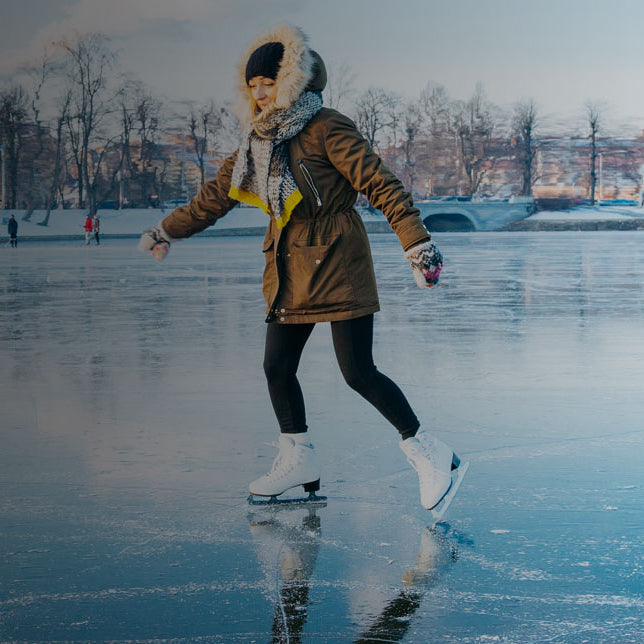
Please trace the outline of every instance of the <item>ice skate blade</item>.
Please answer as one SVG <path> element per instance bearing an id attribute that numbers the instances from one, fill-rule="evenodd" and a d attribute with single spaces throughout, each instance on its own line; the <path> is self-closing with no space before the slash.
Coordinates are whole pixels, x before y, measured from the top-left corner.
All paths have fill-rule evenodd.
<path id="1" fill-rule="evenodd" d="M 248 504 L 252 506 L 263 506 L 274 507 L 299 505 L 313 507 L 326 507 L 327 496 L 317 496 L 314 492 L 310 492 L 308 497 L 288 498 L 279 498 L 275 496 L 255 498 L 257 497 L 251 493 L 248 498 Z"/>
<path id="2" fill-rule="evenodd" d="M 436 526 L 442 519 L 455 497 L 469 467 L 469 462 L 461 462 L 460 466 L 455 471 L 454 469 L 452 483 L 446 494 L 436 506 L 430 510 L 433 518 L 433 522 L 432 527 Z"/>

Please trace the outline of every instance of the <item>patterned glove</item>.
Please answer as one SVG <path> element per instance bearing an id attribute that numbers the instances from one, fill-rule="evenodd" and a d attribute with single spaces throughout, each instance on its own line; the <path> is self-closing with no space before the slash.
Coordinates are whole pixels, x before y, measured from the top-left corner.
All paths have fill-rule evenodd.
<path id="1" fill-rule="evenodd" d="M 160 262 L 166 257 L 170 249 L 170 243 L 175 240 L 165 231 L 160 222 L 154 228 L 144 231 L 139 240 L 138 248 L 143 251 L 151 251 L 154 259 Z"/>
<path id="2" fill-rule="evenodd" d="M 407 251 L 405 255 L 408 259 L 412 268 L 417 285 L 421 288 L 431 287 L 437 284 L 439 280 L 439 276 L 443 266 L 443 258 L 441 253 L 433 241 L 430 240 L 417 245 Z"/>

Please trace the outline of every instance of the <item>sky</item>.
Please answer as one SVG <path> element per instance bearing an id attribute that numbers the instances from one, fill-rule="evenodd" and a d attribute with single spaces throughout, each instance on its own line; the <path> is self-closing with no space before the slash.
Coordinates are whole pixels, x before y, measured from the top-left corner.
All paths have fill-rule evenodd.
<path id="1" fill-rule="evenodd" d="M 399 0 L 391 3 L 378 0 L 31 0 L 0 0 L 0 84 L 8 83 L 17 67 L 39 57 L 47 44 L 72 34 L 100 31 L 108 35 L 119 52 L 120 67 L 141 79 L 155 92 L 170 100 L 202 101 L 212 97 L 222 101 L 233 97 L 235 64 L 251 39 L 264 29 L 287 22 L 302 27 L 331 70 L 347 63 L 355 75 L 355 88 L 383 87 L 410 99 L 417 96 L 429 81 L 443 84 L 453 98 L 467 99 L 481 82 L 491 101 L 509 109 L 518 100 L 533 97 L 544 120 L 582 117 L 586 100 L 603 102 L 607 120 L 616 131 L 626 123 L 637 129 L 644 127 L 644 83 L 641 76 L 644 63 L 644 2 L 637 0 Z"/>

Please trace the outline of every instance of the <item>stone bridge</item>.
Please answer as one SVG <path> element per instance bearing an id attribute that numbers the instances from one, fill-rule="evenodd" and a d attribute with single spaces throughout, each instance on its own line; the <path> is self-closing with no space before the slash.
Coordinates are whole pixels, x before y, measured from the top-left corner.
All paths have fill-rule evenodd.
<path id="1" fill-rule="evenodd" d="M 455 231 L 459 232 L 478 231 L 490 231 L 501 230 L 513 222 L 526 218 L 534 212 L 534 199 L 527 197 L 514 197 L 507 201 L 499 200 L 480 201 L 462 200 L 455 198 L 438 199 L 419 202 L 415 204 L 421 211 L 421 215 L 429 230 L 433 232 Z"/>

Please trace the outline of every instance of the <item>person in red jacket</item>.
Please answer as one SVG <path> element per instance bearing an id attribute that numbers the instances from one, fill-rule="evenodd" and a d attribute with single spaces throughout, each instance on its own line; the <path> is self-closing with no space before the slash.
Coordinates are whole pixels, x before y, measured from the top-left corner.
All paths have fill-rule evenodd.
<path id="1" fill-rule="evenodd" d="M 90 236 L 92 232 L 93 228 L 93 223 L 91 218 L 89 214 L 88 214 L 86 218 L 84 226 L 85 236 L 85 244 L 88 245 L 90 244 Z"/>

